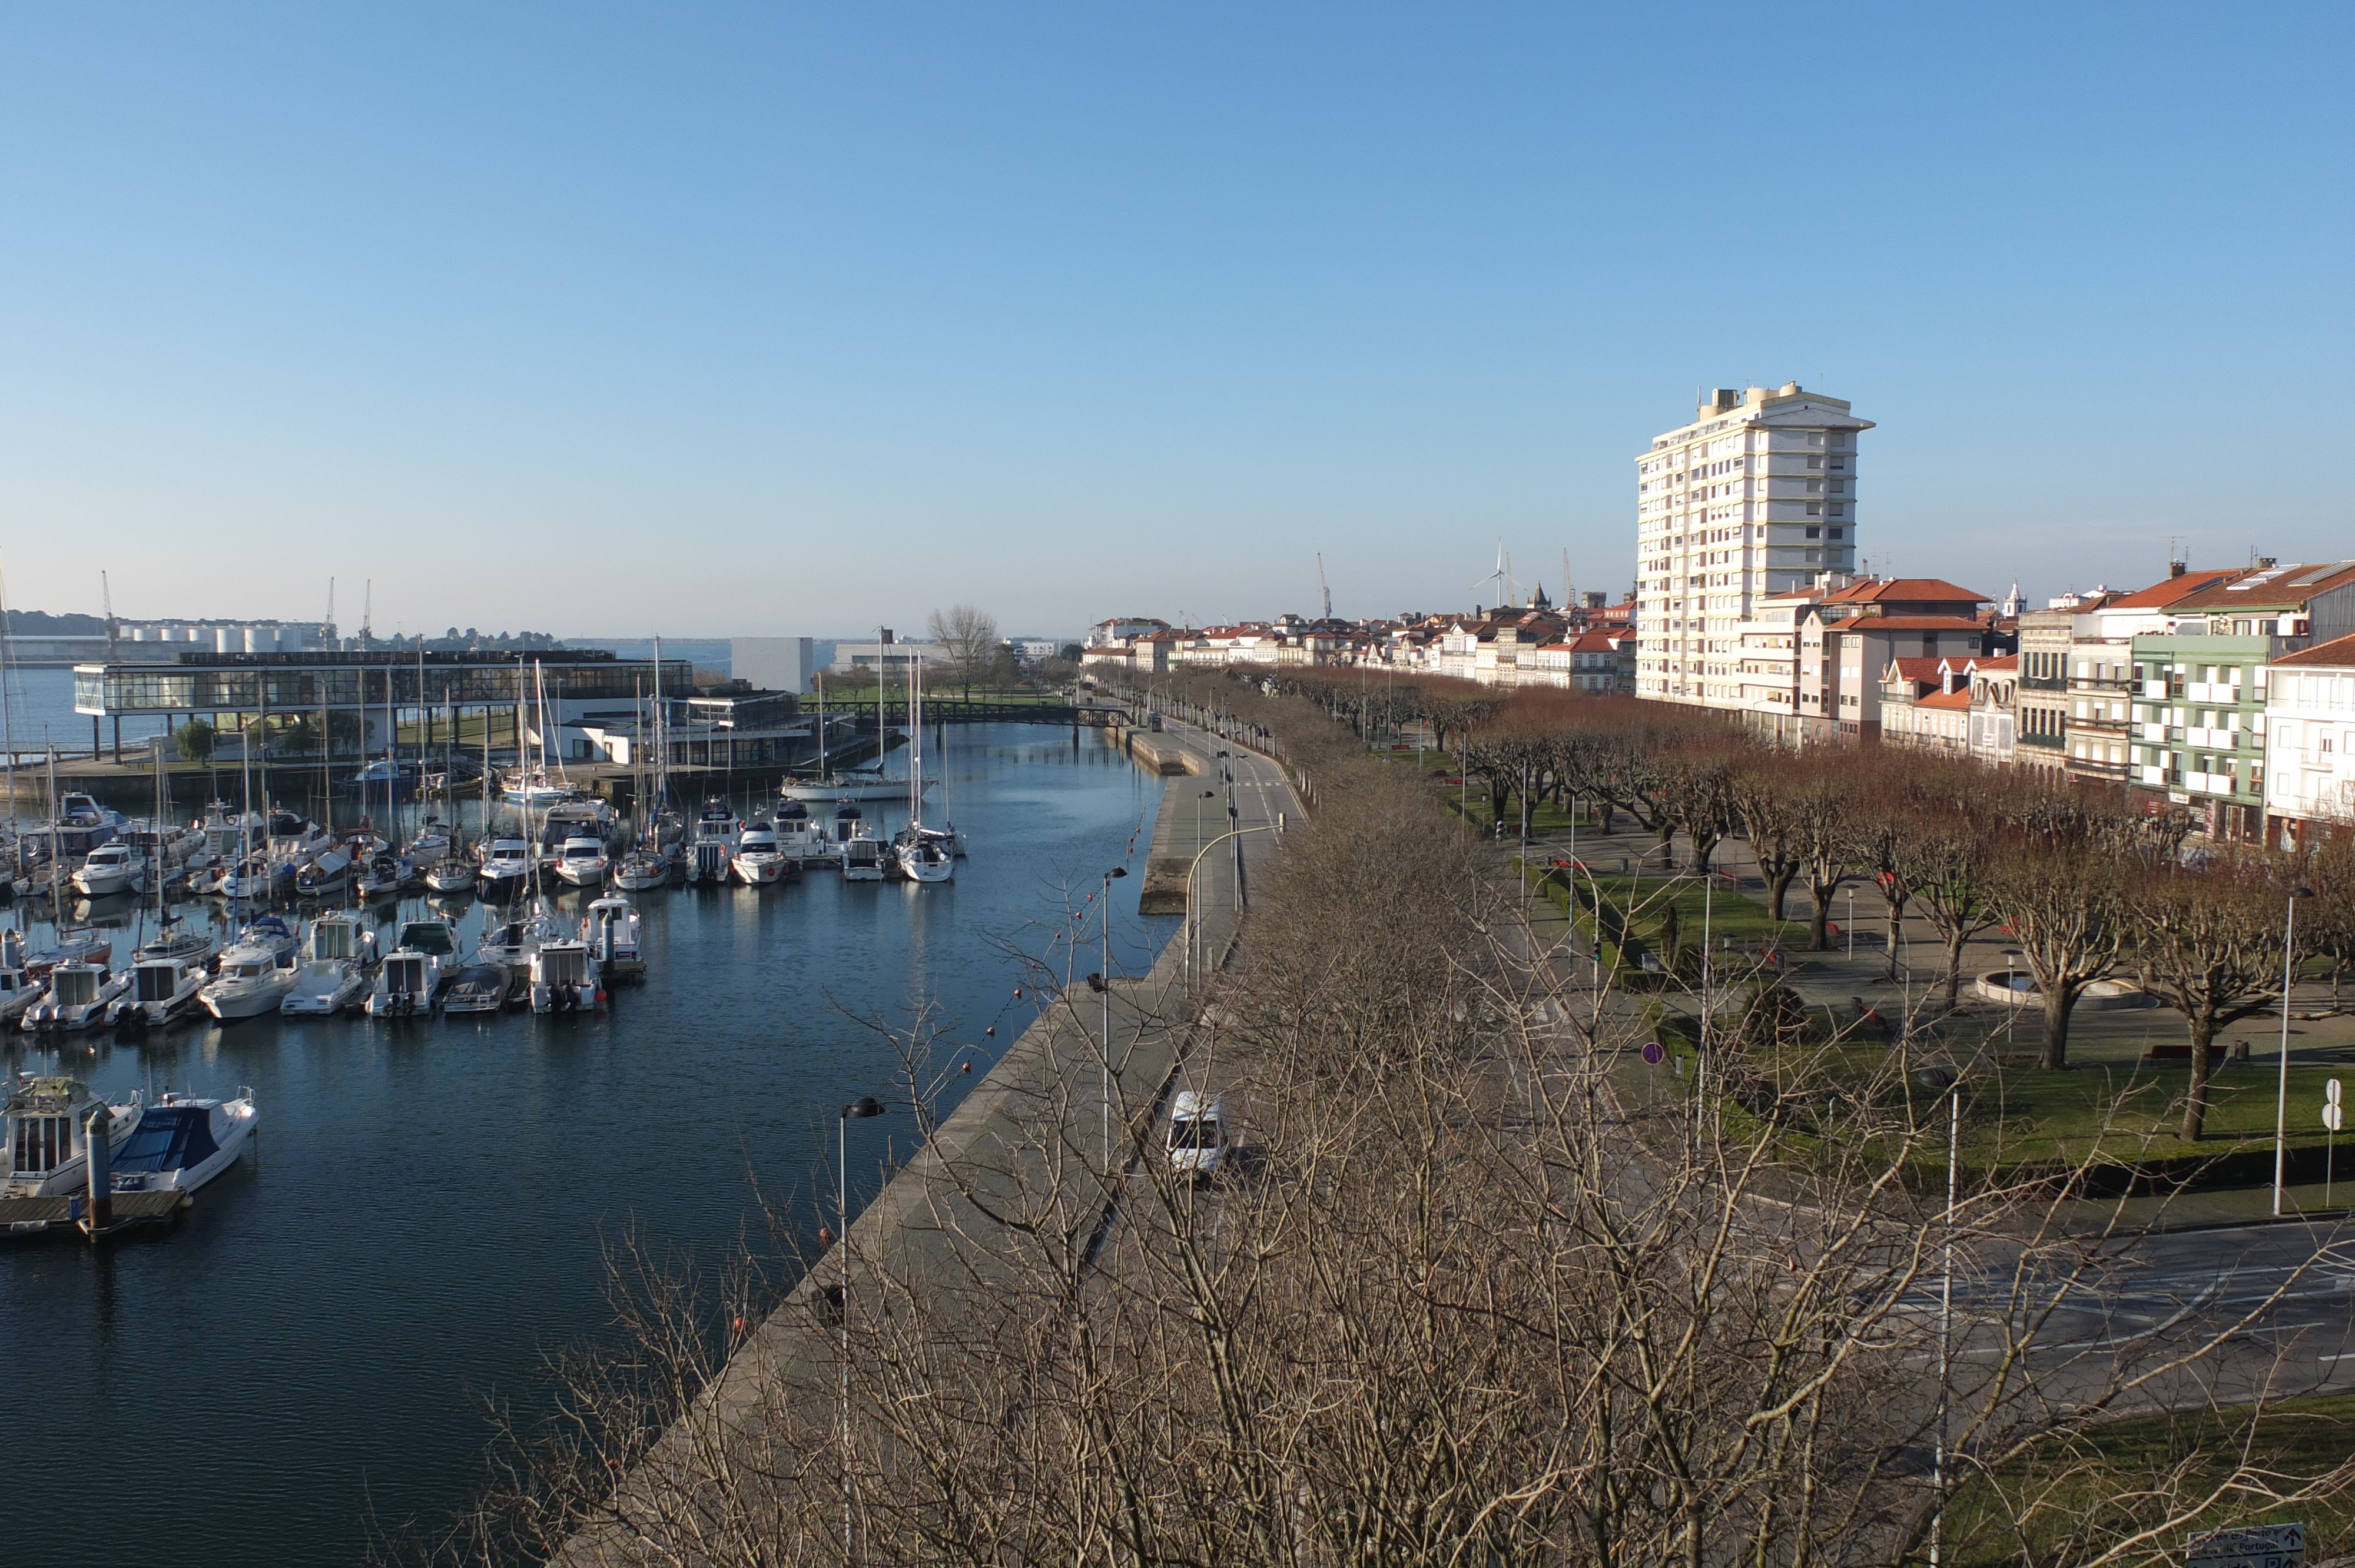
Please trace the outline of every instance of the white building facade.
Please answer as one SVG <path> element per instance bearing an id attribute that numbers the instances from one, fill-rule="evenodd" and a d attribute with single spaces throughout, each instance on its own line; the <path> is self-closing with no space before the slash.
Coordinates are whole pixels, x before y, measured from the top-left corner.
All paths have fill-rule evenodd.
<path id="1" fill-rule="evenodd" d="M 2310 843 L 2324 836 L 2355 832 L 2355 635 L 2280 659 L 2271 668 L 2265 717 L 2264 800 L 2267 839 L 2285 847 Z"/>
<path id="2" fill-rule="evenodd" d="M 1716 389 L 1689 424 L 1660 435 L 1638 457 L 1637 695 L 1648 698 L 1732 709 L 1745 707 L 1742 628 L 1763 599 L 1804 588 L 1824 573 L 1853 571 L 1856 559 L 1858 441 L 1871 423 L 1853 416 L 1849 402 L 1806 392 L 1795 381 L 1778 388 Z"/>

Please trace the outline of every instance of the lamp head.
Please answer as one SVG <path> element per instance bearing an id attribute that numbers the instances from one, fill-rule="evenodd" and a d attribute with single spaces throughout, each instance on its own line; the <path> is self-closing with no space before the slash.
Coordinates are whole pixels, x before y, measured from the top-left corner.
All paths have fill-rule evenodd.
<path id="1" fill-rule="evenodd" d="M 887 1113 L 888 1107 L 872 1096 L 862 1096 L 857 1100 L 844 1107 L 840 1114 L 843 1119 L 877 1118 Z"/>
<path id="2" fill-rule="evenodd" d="M 2315 890 L 2307 886 L 2301 885 L 2288 889 L 2287 897 L 2293 900 L 2302 898 L 2315 896 Z"/>

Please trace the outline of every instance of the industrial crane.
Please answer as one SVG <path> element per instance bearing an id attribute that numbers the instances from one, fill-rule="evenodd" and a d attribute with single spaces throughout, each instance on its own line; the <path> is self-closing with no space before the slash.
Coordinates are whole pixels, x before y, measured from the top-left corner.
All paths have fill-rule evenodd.
<path id="1" fill-rule="evenodd" d="M 1333 605 L 1322 562 L 1321 552 L 1316 552 L 1316 557 L 1319 578 L 1323 619 L 1328 621 L 1333 619 Z"/>

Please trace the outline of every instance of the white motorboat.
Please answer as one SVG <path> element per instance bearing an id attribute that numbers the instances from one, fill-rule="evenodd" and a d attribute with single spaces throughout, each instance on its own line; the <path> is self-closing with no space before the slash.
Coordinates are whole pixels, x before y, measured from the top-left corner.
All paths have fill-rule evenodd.
<path id="1" fill-rule="evenodd" d="M 708 800 L 698 819 L 690 843 L 687 873 L 688 882 L 716 885 L 728 879 L 741 832 L 741 824 L 730 803 L 722 797 L 714 797 Z"/>
<path id="2" fill-rule="evenodd" d="M 46 979 L 32 979 L 20 964 L 0 965 L 0 1026 L 15 1022 L 26 1009 L 37 1001 L 46 994 L 48 984 Z"/>
<path id="3" fill-rule="evenodd" d="M 264 916 L 222 954 L 218 977 L 201 990 L 200 999 L 207 1011 L 224 1022 L 276 1012 L 299 976 L 292 954 L 293 937 L 274 916 Z"/>
<path id="4" fill-rule="evenodd" d="M 499 963 L 474 961 L 461 969 L 444 993 L 442 1007 L 446 1014 L 496 1012 L 504 1006 L 510 982 L 509 970 Z"/>
<path id="5" fill-rule="evenodd" d="M 20 1026 L 26 1032 L 69 1032 L 104 1025 L 110 1007 L 129 989 L 127 978 L 112 973 L 102 963 L 67 963 L 57 966 L 50 973 L 48 996 L 27 1008 L 22 1013 Z"/>
<path id="6" fill-rule="evenodd" d="M 123 813 L 99 804 L 91 795 L 78 791 L 64 791 L 59 797 L 55 819 L 40 832 L 49 842 L 53 858 L 63 863 L 75 863 L 103 843 L 111 842 L 128 824 Z"/>
<path id="7" fill-rule="evenodd" d="M 109 1022 L 119 1032 L 160 1026 L 196 1008 L 199 993 L 209 978 L 201 957 L 163 956 L 139 959 L 131 967 L 128 988 L 110 1011 Z"/>
<path id="8" fill-rule="evenodd" d="M 286 1016 L 332 1016 L 360 1001 L 369 990 L 369 977 L 364 966 L 351 959 L 311 959 L 297 969 L 295 979 L 280 1001 L 280 1012 Z"/>
<path id="9" fill-rule="evenodd" d="M 307 960 L 299 969 L 293 984 L 281 1000 L 280 1010 L 285 1016 L 331 1015 L 358 1002 L 368 992 L 369 967 L 374 956 L 374 936 L 349 912 L 323 915 L 311 924 Z"/>
<path id="10" fill-rule="evenodd" d="M 244 1088 L 237 1099 L 224 1101 L 165 1093 L 155 1107 L 145 1107 L 135 1128 L 112 1152 L 112 1190 L 117 1192 L 167 1191 L 191 1193 L 228 1169 L 241 1156 L 259 1122 L 251 1089 Z"/>
<path id="11" fill-rule="evenodd" d="M 841 872 L 846 881 L 866 881 L 879 882 L 885 879 L 887 861 L 890 858 L 885 845 L 873 838 L 862 838 L 842 844 L 839 851 Z"/>
<path id="12" fill-rule="evenodd" d="M 810 815 L 807 806 L 798 800 L 789 798 L 781 800 L 772 819 L 772 825 L 780 852 L 794 863 L 832 858 L 833 852 L 824 827 Z"/>
<path id="13" fill-rule="evenodd" d="M 581 923 L 581 937 L 601 973 L 613 980 L 644 979 L 646 966 L 643 948 L 640 914 L 625 896 L 609 895 L 592 901 Z"/>
<path id="14" fill-rule="evenodd" d="M 614 887 L 630 892 L 645 891 L 666 885 L 671 878 L 673 864 L 666 853 L 641 848 L 624 856 L 613 869 L 612 879 Z"/>
<path id="15" fill-rule="evenodd" d="M 776 835 L 767 821 L 756 819 L 746 825 L 739 834 L 737 849 L 730 860 L 730 870 L 736 880 L 751 887 L 773 885 L 783 880 L 792 865 L 779 846 Z"/>
<path id="16" fill-rule="evenodd" d="M 25 1075 L 12 1086 L 5 1101 L 4 1131 L 0 1131 L 0 1160 L 6 1164 L 0 1175 L 0 1197 L 39 1197 L 69 1193 L 88 1188 L 86 1128 L 93 1114 L 107 1113 L 109 1150 L 119 1147 L 139 1125 L 144 1108 L 136 1093 L 127 1103 L 106 1103 L 78 1079 Z"/>
<path id="17" fill-rule="evenodd" d="M 484 895 L 487 898 L 509 896 L 527 884 L 533 870 L 531 847 L 525 839 L 515 837 L 501 837 L 488 841 L 484 847 L 480 878 Z"/>
<path id="18" fill-rule="evenodd" d="M 428 869 L 425 874 L 425 883 L 430 891 L 441 894 L 463 894 L 474 890 L 477 878 L 477 872 L 469 860 L 462 854 L 450 853 Z"/>
<path id="19" fill-rule="evenodd" d="M 144 857 L 131 844 L 118 841 L 94 847 L 71 876 L 72 886 L 93 898 L 144 889 L 147 882 Z"/>
<path id="20" fill-rule="evenodd" d="M 366 1011 L 370 1017 L 412 1016 L 432 1012 L 442 985 L 441 959 L 433 954 L 400 947 L 384 958 L 366 1001 Z"/>
<path id="21" fill-rule="evenodd" d="M 533 952 L 529 964 L 531 1009 L 537 1013 L 597 1010 L 605 1001 L 598 966 L 586 943 L 577 939 L 562 938 L 542 942 Z"/>
<path id="22" fill-rule="evenodd" d="M 592 887 L 602 886 L 606 879 L 610 865 L 607 844 L 601 837 L 583 832 L 575 832 L 561 840 L 554 864 L 554 871 L 559 879 L 570 885 Z"/>

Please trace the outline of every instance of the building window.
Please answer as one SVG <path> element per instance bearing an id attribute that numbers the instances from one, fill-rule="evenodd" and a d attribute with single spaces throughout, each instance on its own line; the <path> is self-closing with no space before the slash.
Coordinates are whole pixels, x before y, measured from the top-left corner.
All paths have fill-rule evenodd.
<path id="1" fill-rule="evenodd" d="M 1817 526 L 1808 526 L 1806 530 L 1806 537 L 1812 539 L 1819 537 L 1821 534 L 1821 528 Z"/>
<path id="2" fill-rule="evenodd" d="M 1833 540 L 1840 540 L 1843 536 L 1844 530 L 1840 527 L 1836 526 L 1829 529 L 1828 537 Z"/>
<path id="3" fill-rule="evenodd" d="M 1808 503 L 1806 509 L 1806 514 L 1811 516 L 1817 516 L 1821 514 L 1821 503 Z"/>

